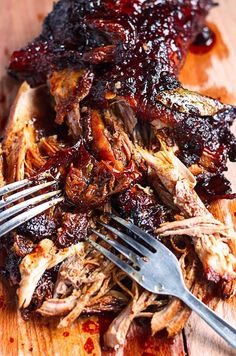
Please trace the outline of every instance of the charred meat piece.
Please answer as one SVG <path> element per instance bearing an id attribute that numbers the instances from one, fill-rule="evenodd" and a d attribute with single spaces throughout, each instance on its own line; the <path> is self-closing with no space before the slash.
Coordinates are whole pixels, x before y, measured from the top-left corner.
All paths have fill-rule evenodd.
<path id="1" fill-rule="evenodd" d="M 14 236 L 14 243 L 13 247 L 15 252 L 18 256 L 22 258 L 24 257 L 28 254 L 32 252 L 34 248 L 34 243 L 30 240 L 29 240 L 22 236 L 18 235 Z"/>
<path id="2" fill-rule="evenodd" d="M 133 223 L 137 225 L 141 228 L 148 232 L 154 232 L 157 228 L 161 224 L 168 220 L 168 211 L 158 200 L 151 189 L 148 187 L 144 188 L 138 185 L 134 185 L 134 186 L 119 194 L 114 200 L 114 206 L 122 216 L 126 219 L 131 219 Z"/>
<path id="3" fill-rule="evenodd" d="M 77 243 L 85 239 L 87 235 L 88 231 L 88 226 L 89 222 L 87 214 L 77 213 L 62 213 L 61 221 L 60 222 L 60 226 L 57 232 L 57 237 L 56 242 L 59 247 L 62 248 L 68 247 Z"/>
<path id="4" fill-rule="evenodd" d="M 231 185 L 228 179 L 221 173 L 202 173 L 204 174 L 199 174 L 197 177 L 197 183 L 196 190 L 199 195 L 203 201 L 209 202 L 214 201 L 218 199 L 235 199 L 236 195 L 232 193 L 232 190 Z"/>
<path id="5" fill-rule="evenodd" d="M 44 238 L 48 237 L 49 238 L 55 236 L 56 233 L 57 223 L 56 219 L 47 215 L 48 214 L 42 214 L 40 215 L 35 217 L 30 220 L 22 225 L 18 228 L 18 231 L 25 236 L 28 236 L 32 241 L 37 242 L 38 242 Z"/>
<path id="6" fill-rule="evenodd" d="M 111 195 L 119 192 L 125 189 L 134 181 L 139 177 L 139 173 L 135 168 L 133 162 L 122 172 L 118 171 L 109 164 L 109 162 L 103 161 L 98 162 L 95 158 L 88 153 L 82 145 L 80 148 L 78 160 L 71 165 L 69 172 L 66 178 L 66 184 L 65 188 L 68 198 L 81 210 L 86 210 L 97 207 L 107 199 Z"/>
<path id="7" fill-rule="evenodd" d="M 154 117 L 153 121 L 151 120 L 156 135 L 164 138 L 162 133 L 164 129 L 168 129 L 168 139 L 173 141 L 176 145 L 177 150 L 176 154 L 185 165 L 190 168 L 196 166 L 199 172 L 194 175 L 199 176 L 198 183 L 198 189 L 204 193 L 204 199 L 210 201 L 222 197 L 227 196 L 230 192 L 227 187 L 228 184 L 226 179 L 221 173 L 227 169 L 227 158 L 235 162 L 236 156 L 236 151 L 235 147 L 236 139 L 230 130 L 232 124 L 236 117 L 236 108 L 232 106 L 223 104 L 216 100 L 179 87 L 170 88 L 162 90 L 158 95 L 157 100 L 161 103 L 160 110 L 160 115 L 158 120 Z M 219 183 L 214 186 L 207 188 L 207 179 L 202 180 L 202 175 L 210 177 Z M 216 190 L 218 185 L 222 187 L 220 190 Z"/>
<path id="8" fill-rule="evenodd" d="M 45 21 L 42 34 L 24 49 L 13 53 L 9 69 L 12 74 L 27 80 L 34 85 L 46 82 L 48 77 L 52 95 L 55 100 L 56 122 L 61 124 L 65 119 L 74 138 L 78 139 L 82 133 L 81 112 L 80 108 L 92 108 L 88 114 L 92 120 L 92 125 L 87 128 L 92 136 L 92 149 L 98 156 L 103 154 L 111 161 L 120 164 L 114 156 L 114 149 L 109 148 L 109 138 L 103 134 L 103 118 L 100 112 L 101 108 L 107 109 L 111 104 L 115 110 L 114 101 L 126 103 L 128 114 L 124 115 L 124 108 L 119 104 L 119 115 L 127 118 L 128 130 L 132 136 L 134 118 L 134 113 L 140 122 L 146 121 L 152 124 L 161 122 L 174 130 L 170 133 L 179 147 L 178 157 L 188 165 L 199 163 L 206 150 L 211 153 L 218 181 L 221 180 L 219 173 L 225 170 L 227 157 L 235 161 L 236 141 L 229 128 L 235 115 L 235 109 L 211 99 L 183 89 L 176 78 L 190 44 L 204 27 L 205 16 L 214 4 L 213 0 L 188 0 L 184 2 L 179 0 L 158 2 L 137 0 L 130 3 L 126 0 L 117 1 L 111 0 L 96 1 L 74 0 L 60 0 Z M 101 145 L 107 146 L 101 151 Z M 181 135 L 184 130 L 187 134 Z M 95 124 L 97 130 L 93 130 Z"/>
<path id="9" fill-rule="evenodd" d="M 150 95 L 155 98 L 155 86 L 161 71 L 177 72 L 182 63 L 189 45 L 201 29 L 207 13 L 214 3 L 210 0 L 202 0 L 198 1 L 188 0 L 183 3 L 181 0 L 158 2 L 136 0 L 132 2 L 125 0 L 118 1 L 108 0 L 99 1 L 95 0 L 90 1 L 84 0 L 63 0 L 54 6 L 54 10 L 47 18 L 44 24 L 42 34 L 24 49 L 14 52 L 11 59 L 10 71 L 24 79 L 28 79 L 33 83 L 40 83 L 45 82 L 47 74 L 52 70 L 75 66 L 75 65 L 83 67 L 90 63 L 102 64 L 109 62 L 115 65 L 106 74 L 105 80 L 101 81 L 96 91 L 100 97 L 99 89 L 108 85 L 110 90 L 114 92 L 116 83 L 121 82 L 121 94 L 131 96 L 136 99 L 143 93 L 142 103 L 145 105 L 144 99 Z M 94 68 L 99 73 L 101 68 Z M 148 89 L 144 93 L 144 88 Z"/>
<path id="10" fill-rule="evenodd" d="M 53 274 L 53 271 L 46 271 L 40 279 L 36 287 L 34 292 L 30 303 L 26 308 L 22 308 L 21 311 L 22 318 L 25 320 L 29 320 L 31 316 L 42 304 L 46 297 L 47 298 L 52 298 L 53 291 L 55 280 L 55 278 Z"/>
<path id="11" fill-rule="evenodd" d="M 8 281 L 11 285 L 18 286 L 20 282 L 21 278 L 19 267 L 19 265 L 21 262 L 22 258 L 14 251 L 8 246 L 6 250 L 7 255 L 4 261 L 4 266 L 0 268 L 1 276 Z"/>

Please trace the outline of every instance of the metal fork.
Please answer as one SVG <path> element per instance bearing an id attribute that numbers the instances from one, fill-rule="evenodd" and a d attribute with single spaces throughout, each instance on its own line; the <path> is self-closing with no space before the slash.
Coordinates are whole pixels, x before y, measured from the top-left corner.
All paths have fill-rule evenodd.
<path id="1" fill-rule="evenodd" d="M 17 202 L 22 199 L 42 190 L 50 187 L 58 183 L 54 180 L 47 182 L 40 183 L 40 181 L 47 177 L 43 175 L 37 178 L 37 184 L 33 186 L 34 182 L 32 179 L 26 179 L 4 186 L 0 190 L 0 194 L 1 198 L 0 203 L 0 209 L 5 209 L 0 212 L 0 237 L 21 225 L 27 221 L 61 202 L 65 198 L 61 197 L 55 197 L 61 193 L 61 190 L 56 190 L 42 194 L 20 202 L 17 204 L 12 206 L 12 204 Z M 19 191 L 18 190 L 23 188 L 27 188 Z M 17 192 L 11 195 L 8 194 L 15 192 Z M 54 199 L 50 199 L 54 197 Z"/>
<path id="2" fill-rule="evenodd" d="M 198 299 L 186 288 L 178 261 L 174 254 L 159 241 L 133 224 L 124 220 L 119 217 L 112 215 L 112 219 L 139 237 L 139 242 L 134 238 L 107 224 L 100 223 L 103 227 L 110 231 L 122 240 L 128 245 L 132 247 L 132 250 L 118 242 L 108 237 L 97 231 L 91 229 L 93 233 L 99 237 L 121 254 L 128 262 L 118 257 L 113 253 L 89 238 L 89 240 L 93 247 L 104 255 L 133 279 L 144 288 L 149 291 L 154 293 L 174 296 L 180 299 L 193 310 L 236 350 L 236 329 L 231 326 Z M 139 253 L 137 255 L 133 250 L 135 250 Z M 141 243 L 145 241 L 145 246 Z"/>

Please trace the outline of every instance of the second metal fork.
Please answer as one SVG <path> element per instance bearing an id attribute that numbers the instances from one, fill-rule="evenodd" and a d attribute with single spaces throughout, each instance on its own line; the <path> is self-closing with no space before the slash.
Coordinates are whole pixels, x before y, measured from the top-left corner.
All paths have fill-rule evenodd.
<path id="1" fill-rule="evenodd" d="M 24 201 L 21 201 L 23 198 L 28 197 L 40 191 L 40 190 L 44 190 L 58 183 L 54 180 L 47 182 L 39 182 L 48 177 L 43 175 L 37 179 L 37 184 L 33 185 L 33 180 L 27 179 L 23 180 L 4 186 L 0 190 L 0 194 L 1 198 L 0 203 L 0 209 L 3 209 L 0 212 L 0 237 L 11 231 L 37 215 L 56 205 L 60 203 L 64 198 L 59 196 L 61 192 L 60 190 L 56 190 L 35 196 L 31 198 Z M 13 192 L 15 194 L 8 195 Z M 12 205 L 17 202 L 19 202 L 15 205 Z M 23 188 L 26 189 L 19 190 Z M 51 198 L 56 197 L 53 199 Z"/>
<path id="2" fill-rule="evenodd" d="M 90 237 L 89 241 L 94 247 L 125 272 L 133 279 L 144 288 L 149 291 L 158 294 L 171 295 L 179 298 L 203 319 L 222 337 L 236 350 L 236 329 L 231 326 L 198 299 L 186 288 L 178 261 L 174 254 L 159 241 L 133 224 L 124 220 L 119 217 L 111 215 L 112 219 L 136 235 L 142 242 L 138 241 L 134 238 L 109 225 L 101 223 L 104 228 L 110 231 L 122 240 L 128 245 L 132 247 L 131 249 L 118 242 L 94 230 L 91 231 L 98 236 L 122 255 L 127 261 L 127 262 L 94 241 Z M 138 251 L 137 255 L 133 250 Z"/>

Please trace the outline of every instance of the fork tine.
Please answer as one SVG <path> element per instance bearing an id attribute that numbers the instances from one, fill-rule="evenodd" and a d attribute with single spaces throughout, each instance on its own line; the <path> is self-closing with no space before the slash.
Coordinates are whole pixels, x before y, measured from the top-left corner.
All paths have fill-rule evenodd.
<path id="1" fill-rule="evenodd" d="M 151 235 L 148 233 L 147 233 L 135 225 L 130 222 L 128 222 L 125 220 L 121 218 L 114 215 L 111 215 L 111 218 L 117 222 L 124 227 L 128 229 L 134 233 L 138 236 L 144 241 L 149 244 L 152 248 L 156 248 L 164 250 L 166 250 L 166 249 L 163 244 L 156 239 Z"/>
<path id="2" fill-rule="evenodd" d="M 129 249 L 126 247 L 122 245 L 117 241 L 115 240 L 113 240 L 102 234 L 93 229 L 91 229 L 92 232 L 102 239 L 111 246 L 118 251 L 124 256 L 132 262 L 137 266 L 141 267 L 143 261 L 140 257 L 135 254 Z"/>
<path id="3" fill-rule="evenodd" d="M 34 193 L 40 190 L 50 186 L 56 183 L 56 181 L 50 181 L 52 182 L 43 183 L 32 187 L 19 192 L 12 195 L 4 199 L 0 200 L 0 209 L 5 207 L 10 204 L 18 200 Z"/>
<path id="4" fill-rule="evenodd" d="M 17 216 L 3 224 L 0 228 L 0 237 L 1 237 L 7 233 L 21 225 L 27 221 L 54 206 L 64 200 L 64 199 L 65 198 L 61 197 L 39 205 Z"/>
<path id="5" fill-rule="evenodd" d="M 18 181 L 7 185 L 0 188 L 0 196 L 5 194 L 8 193 L 12 192 L 18 189 L 22 188 L 30 183 L 30 180 L 28 179 L 23 179 L 25 180 Z"/>
<path id="6" fill-rule="evenodd" d="M 52 197 L 62 192 L 60 190 L 56 190 L 58 191 L 55 191 L 40 195 L 36 197 L 29 199 L 18 204 L 1 212 L 0 215 L 0 222 L 1 222 L 22 211 L 28 207 L 34 204 L 39 203 Z"/>
<path id="7" fill-rule="evenodd" d="M 93 240 L 89 239 L 90 244 L 97 250 L 102 254 L 105 256 L 112 262 L 126 273 L 131 277 L 136 280 L 139 280 L 139 273 L 132 267 L 125 262 L 123 261 L 111 252 L 106 249 L 95 242 Z"/>
<path id="8" fill-rule="evenodd" d="M 130 236 L 127 235 L 111 226 L 100 222 L 100 224 L 119 237 L 130 246 L 134 248 L 136 251 L 140 253 L 144 256 L 150 257 L 152 254 L 153 253 L 144 246 Z"/>

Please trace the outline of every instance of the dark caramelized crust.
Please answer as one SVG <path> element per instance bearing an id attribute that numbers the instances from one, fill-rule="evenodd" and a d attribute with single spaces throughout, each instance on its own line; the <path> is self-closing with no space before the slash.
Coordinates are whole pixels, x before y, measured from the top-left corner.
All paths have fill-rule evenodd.
<path id="1" fill-rule="evenodd" d="M 49 14 L 44 23 L 42 34 L 24 49 L 13 53 L 9 69 L 11 73 L 29 81 L 33 85 L 45 83 L 49 75 L 51 94 L 55 97 L 56 122 L 61 124 L 66 118 L 72 134 L 76 140 L 82 136 L 91 152 L 97 159 L 111 162 L 119 171 L 123 162 L 115 156 L 121 152 L 121 147 L 115 148 L 119 143 L 112 138 L 118 127 L 104 133 L 109 124 L 101 111 L 111 104 L 113 109 L 122 118 L 131 135 L 138 120 L 151 123 L 160 120 L 174 130 L 168 133 L 178 145 L 178 157 L 188 166 L 201 163 L 212 174 L 212 179 L 220 182 L 222 195 L 230 194 L 230 190 L 226 188 L 227 183 L 221 174 L 226 168 L 227 158 L 236 161 L 236 140 L 230 131 L 230 126 L 236 115 L 236 108 L 219 107 L 219 112 L 215 111 L 215 115 L 201 114 L 195 104 L 189 103 L 182 107 L 183 102 L 172 102 L 172 93 L 182 87 L 176 78 L 183 62 L 189 46 L 199 32 L 203 31 L 202 37 L 207 34 L 204 24 L 206 14 L 214 4 L 212 0 L 162 1 L 113 1 L 61 0 L 54 7 L 53 12 Z M 212 160 L 211 167 L 205 165 L 205 152 L 210 155 Z M 210 184 L 209 178 L 204 178 L 204 187 Z M 115 122 L 115 117 L 110 110 L 111 121 Z M 208 188 L 203 190 L 208 200 Z M 200 189 L 203 181 L 202 175 L 199 181 Z M 80 107 L 88 110 L 81 114 Z M 188 92 L 183 100 L 187 100 Z M 197 37 L 196 45 L 200 41 Z M 130 126 L 130 117 L 133 122 Z"/>
<path id="2" fill-rule="evenodd" d="M 55 281 L 53 271 L 46 271 L 39 281 L 35 290 L 30 304 L 28 307 L 21 310 L 21 314 L 24 320 L 29 320 L 32 313 L 42 305 L 43 301 L 47 298 L 52 298 L 53 289 Z"/>
<path id="3" fill-rule="evenodd" d="M 131 219 L 134 223 L 147 232 L 152 233 L 163 223 L 169 220 L 168 211 L 158 200 L 153 192 L 148 188 L 143 188 L 140 186 L 136 185 L 120 193 L 114 200 L 114 206 L 124 219 Z"/>
<path id="4" fill-rule="evenodd" d="M 43 120 L 31 120 L 30 109 L 17 111 L 24 101 L 33 110 L 32 90 L 25 82 L 16 101 L 3 147 L 7 167 L 15 167 L 10 179 L 21 179 L 28 175 L 37 181 L 39 173 L 47 173 L 47 180 L 55 179 L 58 183 L 48 189 L 61 189 L 66 201 L 22 225 L 14 236 L 14 240 L 4 244 L 8 254 L 4 273 L 13 284 L 19 284 L 18 295 L 25 319 L 35 310 L 45 316 L 66 315 L 59 326 L 68 326 L 81 314 L 123 309 L 106 336 L 109 345 L 114 347 L 112 339 L 123 343 L 130 324 L 135 317 L 150 316 L 153 334 L 165 328 L 170 336 L 181 329 L 190 313 L 175 300 L 169 301 L 144 291 L 133 282 L 132 286 L 123 273 L 91 247 L 86 239 L 92 228 L 103 229 L 99 221 L 109 221 L 108 212 L 115 212 L 161 239 L 180 259 L 187 286 L 194 289 L 198 279 L 195 270 L 201 261 L 205 273 L 203 285 L 208 286 L 207 279 L 222 286 L 223 295 L 232 293 L 225 281 L 232 282 L 235 278 L 235 253 L 228 228 L 212 217 L 204 204 L 221 197 L 233 198 L 229 183 L 223 174 L 228 159 L 236 160 L 236 139 L 229 130 L 236 115 L 236 108 L 183 88 L 178 80 L 178 75 L 191 42 L 196 38 L 195 47 L 204 40 L 211 47 L 209 32 L 204 23 L 207 13 L 214 4 L 213 0 L 112 0 L 60 0 L 45 20 L 41 35 L 25 48 L 12 54 L 9 69 L 10 73 L 36 87 L 41 84 L 51 101 L 47 104 L 54 119 L 51 130 L 45 129 Z M 18 111 L 25 120 L 19 120 Z M 27 100 L 20 100 L 24 94 Z"/>
<path id="5" fill-rule="evenodd" d="M 78 160 L 73 163 L 66 178 L 65 191 L 69 199 L 82 211 L 98 207 L 108 199 L 108 197 L 125 189 L 134 181 L 139 177 L 139 173 L 136 169 L 135 164 L 132 162 L 127 168 L 120 172 L 113 168 L 109 161 L 97 161 L 93 156 L 88 153 L 83 146 L 81 146 Z"/>
<path id="6" fill-rule="evenodd" d="M 56 231 L 57 223 L 55 218 L 46 215 L 46 214 L 42 214 L 40 215 L 35 217 L 30 220 L 19 227 L 19 232 L 25 236 L 29 236 L 31 240 L 35 242 L 39 242 L 40 240 L 41 239 L 55 235 Z"/>
<path id="7" fill-rule="evenodd" d="M 97 1 L 77 0 L 63 0 L 56 4 L 53 11 L 47 18 L 44 24 L 42 34 L 24 49 L 13 53 L 9 69 L 11 73 L 28 80 L 32 84 L 44 83 L 47 76 L 51 71 L 68 67 L 75 67 L 79 68 L 90 67 L 96 74 L 96 84 L 93 91 L 93 97 L 102 102 L 105 94 L 110 91 L 129 98 L 132 105 L 136 107 L 141 104 L 144 112 L 148 101 L 153 103 L 157 91 L 156 87 L 161 72 L 165 71 L 177 74 L 183 62 L 190 43 L 201 30 L 206 15 L 213 4 L 213 0 L 202 0 L 198 1 L 190 0 L 182 1 L 178 0 L 164 1 L 144 1 L 136 0 L 131 2 L 127 0 L 114 1 L 110 0 Z"/>
<path id="8" fill-rule="evenodd" d="M 80 241 L 82 241 L 87 237 L 88 231 L 89 220 L 87 214 L 79 213 L 71 213 L 67 212 L 62 214 L 59 224 L 60 226 L 57 232 L 57 240 L 56 242 L 59 247 L 62 248 L 68 247 L 79 242 Z"/>

